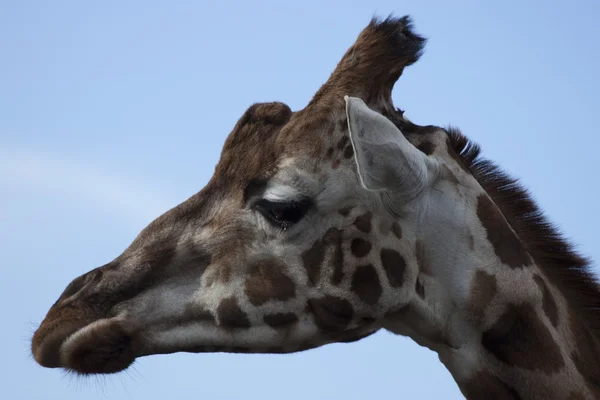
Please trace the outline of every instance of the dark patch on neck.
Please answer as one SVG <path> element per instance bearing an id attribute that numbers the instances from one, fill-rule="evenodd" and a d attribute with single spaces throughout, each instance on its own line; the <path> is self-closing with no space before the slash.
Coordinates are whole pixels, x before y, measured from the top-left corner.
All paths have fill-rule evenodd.
<path id="1" fill-rule="evenodd" d="M 578 315 L 571 315 L 570 320 L 570 327 L 577 347 L 571 356 L 578 371 L 583 377 L 587 383 L 590 390 L 598 398 L 600 398 L 600 341 L 585 324 L 585 322 Z"/>
<path id="2" fill-rule="evenodd" d="M 495 277 L 480 269 L 475 272 L 471 285 L 469 303 L 470 318 L 471 318 L 476 326 L 482 326 L 484 322 L 485 312 L 495 296 L 497 292 L 497 282 Z"/>
<path id="3" fill-rule="evenodd" d="M 590 267 L 590 262 L 575 251 L 573 247 L 546 217 L 527 191 L 513 178 L 504 172 L 492 162 L 480 157 L 480 146 L 470 141 L 455 128 L 447 128 L 450 154 L 458 159 L 468 172 L 472 174 L 496 204 L 535 262 L 544 271 L 544 275 L 561 291 L 570 305 L 570 310 L 578 314 L 583 324 L 590 329 L 594 337 L 598 337 L 600 330 L 600 287 Z"/>
<path id="4" fill-rule="evenodd" d="M 503 216 L 498 208 L 485 193 L 478 197 L 477 211 L 477 215 L 487 233 L 487 237 L 493 247 L 496 254 L 502 262 L 512 268 L 518 268 L 530 265 L 532 261 L 524 246 Z"/>
<path id="5" fill-rule="evenodd" d="M 533 278 L 542 293 L 543 299 L 542 298 L 544 312 L 551 322 L 554 327 L 558 327 L 558 310 L 557 305 L 554 299 L 543 278 L 539 275 L 535 274 Z"/>
<path id="6" fill-rule="evenodd" d="M 564 361 L 558 345 L 546 327 L 536 314 L 532 305 L 525 304 L 523 305 L 510 305 L 491 328 L 482 334 L 481 342 L 484 348 L 496 358 L 509 366 L 520 367 L 525 369 L 541 371 L 547 373 L 555 373 L 564 367 Z"/>

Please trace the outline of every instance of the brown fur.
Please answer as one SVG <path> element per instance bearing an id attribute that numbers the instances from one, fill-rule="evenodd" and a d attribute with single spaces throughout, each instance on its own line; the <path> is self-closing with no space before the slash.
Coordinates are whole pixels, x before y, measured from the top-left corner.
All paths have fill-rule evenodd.
<path id="1" fill-rule="evenodd" d="M 512 229 L 506 222 L 504 217 L 498 208 L 487 195 L 483 194 L 478 197 L 477 215 L 487 233 L 487 238 L 492 245 L 496 254 L 504 264 L 512 268 L 517 268 L 531 265 L 531 259 L 520 240 Z"/>
<path id="2" fill-rule="evenodd" d="M 381 250 L 380 258 L 384 270 L 385 270 L 387 278 L 391 286 L 397 288 L 403 285 L 405 280 L 404 275 L 406 267 L 406 262 L 404 258 L 396 251 L 392 249 L 387 249 L 385 248 Z"/>
<path id="3" fill-rule="evenodd" d="M 358 258 L 361 258 L 367 256 L 370 252 L 372 247 L 371 243 L 363 239 L 359 238 L 356 238 L 352 240 L 351 245 L 351 251 L 354 256 Z"/>
<path id="4" fill-rule="evenodd" d="M 484 320 L 485 311 L 492 301 L 498 290 L 496 277 L 482 270 L 478 269 L 475 273 L 472 281 L 469 302 L 469 310 L 474 322 L 477 326 L 481 326 L 483 324 Z"/>
<path id="5" fill-rule="evenodd" d="M 294 298 L 296 294 L 296 289 L 294 281 L 283 272 L 284 266 L 273 260 L 262 260 L 253 264 L 249 268 L 249 275 L 245 282 L 245 292 L 251 304 L 255 306 L 259 306 L 271 300 L 285 301 Z"/>
<path id="6" fill-rule="evenodd" d="M 510 305 L 498 320 L 486 331 L 482 335 L 481 342 L 484 348 L 492 354 L 499 360 L 512 367 L 516 366 L 531 370 L 539 370 L 548 373 L 558 372 L 564 365 L 564 361 L 558 346 L 548 330 L 539 318 L 532 305 L 525 304 L 520 305 Z"/>
<path id="7" fill-rule="evenodd" d="M 360 299 L 366 303 L 372 305 L 376 304 L 382 293 L 382 287 L 375 269 L 372 265 L 368 264 L 357 267 L 352 279 L 351 290 L 357 294 Z"/>
<path id="8" fill-rule="evenodd" d="M 407 16 L 399 18 L 389 17 L 383 21 L 373 18 L 369 24 L 359 35 L 356 41 L 347 51 L 326 83 L 321 86 L 306 108 L 294 114 L 289 123 L 285 126 L 277 140 L 279 149 L 290 149 L 311 157 L 324 156 L 329 153 L 328 148 L 324 148 L 323 138 L 335 132 L 343 132 L 348 128 L 344 116 L 344 95 L 359 97 L 374 107 L 393 110 L 391 98 L 392 88 L 405 67 L 415 63 L 420 56 L 426 40 L 413 32 L 411 19 Z M 346 149 L 344 158 L 351 158 L 351 150 Z M 339 166 L 339 159 L 332 164 L 334 168 Z M 305 135 L 304 132 L 314 132 L 322 134 Z M 344 144 L 339 142 L 341 151 Z"/>

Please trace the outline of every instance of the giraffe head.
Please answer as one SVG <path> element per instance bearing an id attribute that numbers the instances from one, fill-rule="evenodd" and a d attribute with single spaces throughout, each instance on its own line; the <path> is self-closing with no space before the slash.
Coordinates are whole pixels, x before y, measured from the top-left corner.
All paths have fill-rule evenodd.
<path id="1" fill-rule="evenodd" d="M 126 368 L 139 356 L 174 352 L 295 352 L 333 343 L 359 340 L 385 326 L 387 317 L 404 308 L 420 292 L 417 277 L 424 247 L 419 243 L 421 211 L 435 182 L 456 182 L 460 169 L 447 145 L 449 136 L 441 129 L 413 125 L 392 105 L 391 90 L 405 67 L 418 60 L 425 40 L 412 32 L 409 18 L 372 20 L 304 110 L 293 113 L 287 105 L 278 102 L 253 105 L 244 113 L 227 139 L 212 179 L 200 192 L 155 220 L 114 260 L 73 280 L 52 307 L 32 339 L 33 356 L 42 366 L 66 368 L 81 373 L 113 373 Z"/>

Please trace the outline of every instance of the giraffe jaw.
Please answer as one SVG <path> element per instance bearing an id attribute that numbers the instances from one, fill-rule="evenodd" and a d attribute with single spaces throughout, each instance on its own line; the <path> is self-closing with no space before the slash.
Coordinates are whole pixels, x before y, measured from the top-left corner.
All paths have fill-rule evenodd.
<path id="1" fill-rule="evenodd" d="M 121 322 L 117 318 L 101 319 L 89 324 L 83 325 L 67 321 L 60 324 L 57 328 L 50 331 L 33 346 L 33 354 L 35 359 L 41 366 L 51 368 L 63 368 L 79 374 L 106 374 L 115 373 L 125 370 L 134 362 L 136 357 L 134 352 L 132 336 L 125 331 Z"/>

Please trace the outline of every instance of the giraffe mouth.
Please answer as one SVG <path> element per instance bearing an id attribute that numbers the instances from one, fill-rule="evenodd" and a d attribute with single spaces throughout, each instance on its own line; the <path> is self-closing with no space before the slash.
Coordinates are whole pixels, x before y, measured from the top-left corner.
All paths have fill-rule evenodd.
<path id="1" fill-rule="evenodd" d="M 63 368 L 73 372 L 85 375 L 90 374 L 106 374 L 115 373 L 125 370 L 134 362 L 136 357 L 133 345 L 133 337 L 127 333 L 118 319 L 111 318 L 109 319 L 101 319 L 92 323 L 82 326 L 73 321 L 61 321 L 60 325 L 45 334 L 43 338 L 34 341 L 33 352 L 34 358 L 41 366 L 51 368 Z"/>

